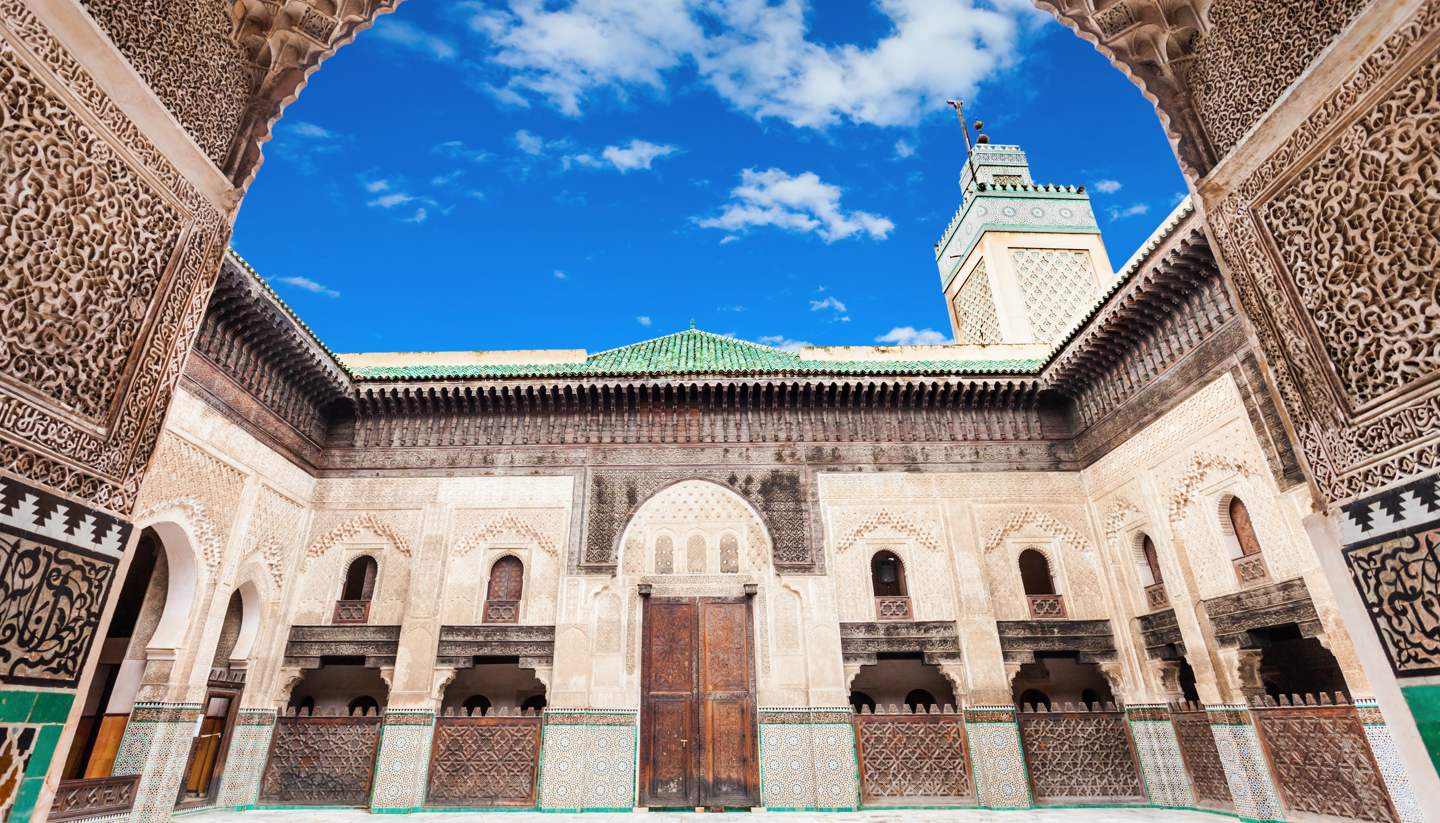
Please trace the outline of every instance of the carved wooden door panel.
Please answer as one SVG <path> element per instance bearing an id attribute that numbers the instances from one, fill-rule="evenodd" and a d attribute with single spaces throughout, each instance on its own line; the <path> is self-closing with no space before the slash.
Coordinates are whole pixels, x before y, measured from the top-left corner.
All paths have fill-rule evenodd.
<path id="1" fill-rule="evenodd" d="M 487 600 L 515 601 L 521 599 L 523 580 L 523 565 L 519 559 L 512 556 L 502 558 L 493 565 L 487 593 Z"/>
<path id="2" fill-rule="evenodd" d="M 646 600 L 644 619 L 641 779 L 643 804 L 651 807 L 754 806 L 757 800 L 753 643 L 751 608 L 748 600 Z"/>
<path id="3" fill-rule="evenodd" d="M 748 599 L 736 601 L 700 601 L 700 648 L 701 804 L 707 806 L 747 807 L 754 804 L 754 692 L 750 605 Z"/>
<path id="4" fill-rule="evenodd" d="M 648 806 L 695 807 L 699 801 L 697 774 L 698 754 L 696 720 L 696 671 L 697 605 L 694 601 L 675 602 L 647 599 L 645 603 L 642 684 L 642 803 Z"/>

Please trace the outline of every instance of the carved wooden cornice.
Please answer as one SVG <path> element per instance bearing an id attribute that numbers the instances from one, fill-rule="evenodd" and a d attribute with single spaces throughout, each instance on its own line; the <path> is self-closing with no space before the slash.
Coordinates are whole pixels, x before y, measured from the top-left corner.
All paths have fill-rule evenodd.
<path id="1" fill-rule="evenodd" d="M 292 625 L 285 648 L 284 665 L 310 669 L 321 667 L 323 657 L 363 657 L 365 666 L 375 668 L 394 665 L 398 649 L 401 627 L 397 625 Z"/>
<path id="2" fill-rule="evenodd" d="M 1302 637 L 1314 637 L 1324 631 L 1303 579 L 1295 578 L 1289 580 L 1204 600 L 1200 602 L 1211 623 L 1218 643 L 1222 646 L 1248 648 L 1264 647 L 1266 641 L 1262 630 L 1294 624 Z"/>
<path id="3" fill-rule="evenodd" d="M 1006 620 L 996 621 L 1003 657 L 1008 662 L 1021 663 L 1034 662 L 1037 652 L 1078 652 L 1082 662 L 1095 662 L 1115 659 L 1117 652 L 1110 622 L 1106 620 Z"/>
<path id="4" fill-rule="evenodd" d="M 921 654 L 925 662 L 934 664 L 962 661 L 962 652 L 956 625 L 953 621 L 896 621 L 892 622 L 841 622 L 840 627 L 843 660 L 849 664 L 872 665 L 876 663 L 878 654 Z"/>

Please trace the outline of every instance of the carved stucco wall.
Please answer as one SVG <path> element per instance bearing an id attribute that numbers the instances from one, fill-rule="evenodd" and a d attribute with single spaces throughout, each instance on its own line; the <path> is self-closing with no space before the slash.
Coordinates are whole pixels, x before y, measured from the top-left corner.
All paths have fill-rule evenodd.
<path id="1" fill-rule="evenodd" d="M 1214 181 L 1204 192 L 1213 203 L 1211 226 L 1247 314 L 1252 318 L 1274 380 L 1317 484 L 1330 502 L 1341 502 L 1440 467 L 1440 431 L 1432 424 L 1440 405 L 1440 324 L 1433 307 L 1440 301 L 1440 278 L 1432 262 L 1440 255 L 1434 217 L 1440 198 L 1440 123 L 1433 102 L 1440 89 L 1440 49 L 1430 35 L 1440 27 L 1440 2 L 1423 2 L 1362 59 L 1361 66 L 1302 114 L 1289 113 L 1296 125 L 1266 154 L 1254 158 L 1237 179 Z"/>
<path id="2" fill-rule="evenodd" d="M 1112 606 L 1118 614 L 1143 614 L 1153 611 L 1143 601 L 1135 550 L 1140 534 L 1148 534 L 1155 543 L 1166 590 L 1176 615 L 1205 699 L 1213 664 L 1203 650 L 1214 644 L 1207 628 L 1195 618 L 1197 602 L 1243 589 L 1234 572 L 1220 508 L 1231 495 L 1241 498 L 1251 514 L 1272 582 L 1302 578 L 1327 633 L 1326 642 L 1357 695 L 1369 690 L 1332 593 L 1302 526 L 1309 503 L 1304 487 L 1283 494 L 1264 465 L 1263 451 L 1232 375 L 1228 373 L 1204 387 L 1083 472 L 1093 512 L 1105 535 L 1104 551 L 1124 592 Z"/>
<path id="3" fill-rule="evenodd" d="M 6 0 L 0 7 L 0 108 L 7 112 L 0 141 L 0 175 L 7 193 L 0 205 L 0 269 L 7 273 L 3 289 L 6 331 L 0 345 L 0 467 L 122 515 L 129 514 L 216 272 L 229 230 L 227 219 L 155 146 L 19 0 Z M 49 78 L 63 77 L 63 91 Z"/>

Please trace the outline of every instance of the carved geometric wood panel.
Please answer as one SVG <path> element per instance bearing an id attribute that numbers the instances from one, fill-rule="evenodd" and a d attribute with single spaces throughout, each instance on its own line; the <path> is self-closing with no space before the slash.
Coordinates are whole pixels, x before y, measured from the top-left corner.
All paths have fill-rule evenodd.
<path id="1" fill-rule="evenodd" d="M 1036 797 L 1048 799 L 1075 798 L 1119 798 L 1142 797 L 1144 793 L 1123 712 L 1020 712 L 1019 717 L 1023 745 Z"/>
<path id="2" fill-rule="evenodd" d="M 1321 706 L 1257 708 L 1253 713 L 1284 803 L 1289 811 L 1336 816 L 1356 820 L 1390 823 L 1397 819 L 1386 788 L 1355 710 L 1349 706 Z"/>
<path id="3" fill-rule="evenodd" d="M 380 735 L 381 721 L 379 717 L 288 717 L 277 719 L 269 759 L 262 780 L 260 796 L 262 802 L 290 805 L 362 806 L 368 803 Z"/>
<path id="4" fill-rule="evenodd" d="M 864 800 L 907 798 L 962 798 L 972 796 L 973 790 L 969 775 L 963 714 L 902 714 L 898 715 L 856 715 L 856 725 Z"/>
<path id="5" fill-rule="evenodd" d="M 444 717 L 437 719 L 431 760 L 427 801 L 431 805 L 462 806 L 476 808 L 499 806 L 534 806 L 541 723 L 540 717 L 475 717 Z"/>

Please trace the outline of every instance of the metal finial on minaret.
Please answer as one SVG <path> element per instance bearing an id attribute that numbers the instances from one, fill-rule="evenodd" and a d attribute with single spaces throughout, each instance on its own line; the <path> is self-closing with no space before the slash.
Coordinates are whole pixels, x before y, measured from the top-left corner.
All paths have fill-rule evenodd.
<path id="1" fill-rule="evenodd" d="M 967 150 L 967 163 L 971 176 L 971 185 L 978 185 L 976 178 L 973 156 L 975 144 L 987 144 L 990 138 L 982 132 L 984 123 L 980 120 L 975 120 L 974 125 L 977 135 L 975 142 L 971 141 L 969 126 L 966 122 L 964 114 L 964 101 L 959 99 L 947 100 L 947 105 L 954 109 L 961 124 Z"/>

